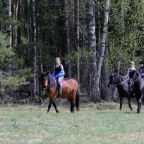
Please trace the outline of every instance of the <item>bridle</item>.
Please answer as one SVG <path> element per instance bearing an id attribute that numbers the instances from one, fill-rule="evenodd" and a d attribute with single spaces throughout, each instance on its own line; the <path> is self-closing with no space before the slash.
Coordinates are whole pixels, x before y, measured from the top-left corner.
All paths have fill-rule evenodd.
<path id="1" fill-rule="evenodd" d="M 120 85 L 128 81 L 130 79 L 127 79 L 117 84 L 112 84 L 110 85 L 116 86 Z M 119 75 L 114 76 L 117 77 Z M 113 76 L 113 78 L 114 78 L 114 77 Z"/>
<path id="2" fill-rule="evenodd" d="M 120 85 L 128 81 L 128 79 L 125 80 L 117 84 L 111 84 L 115 86 Z"/>
<path id="3" fill-rule="evenodd" d="M 54 77 L 51 81 L 51 78 L 47 76 L 45 76 L 44 79 L 47 80 L 49 87 L 53 87 L 55 82 L 56 82 L 56 79 Z"/>

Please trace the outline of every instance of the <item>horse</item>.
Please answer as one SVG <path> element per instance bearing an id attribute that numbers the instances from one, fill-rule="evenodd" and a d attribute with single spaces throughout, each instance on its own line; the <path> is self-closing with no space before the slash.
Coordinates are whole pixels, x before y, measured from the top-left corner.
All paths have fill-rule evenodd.
<path id="1" fill-rule="evenodd" d="M 137 113 L 140 113 L 141 109 L 141 106 L 142 100 L 144 96 L 144 79 L 140 76 L 139 72 L 135 71 L 131 71 L 133 72 L 130 72 L 129 76 L 132 82 L 132 84 L 131 84 L 133 88 L 133 92 L 135 96 L 137 102 L 138 108 L 137 109 Z"/>
<path id="2" fill-rule="evenodd" d="M 131 111 L 133 110 L 132 106 L 131 105 L 131 101 L 130 103 L 131 99 L 131 94 L 129 89 L 128 80 L 129 80 L 128 77 L 123 76 L 119 74 L 120 75 L 115 74 L 111 74 L 109 77 L 109 80 L 108 87 L 110 87 L 110 85 L 113 85 L 117 87 L 119 95 L 120 101 L 120 110 L 122 109 L 123 97 L 127 97 L 128 100 L 128 104 Z"/>
<path id="3" fill-rule="evenodd" d="M 75 106 L 78 112 L 79 110 L 79 103 L 80 99 L 79 88 L 78 82 L 74 79 L 72 78 L 68 79 L 64 79 L 62 82 L 62 93 L 63 94 L 59 95 L 58 88 L 57 80 L 48 72 L 47 73 L 43 73 L 41 77 L 42 77 L 42 81 L 45 88 L 46 94 L 46 96 L 49 98 L 49 102 L 47 112 L 49 112 L 51 107 L 51 105 L 53 105 L 55 109 L 56 112 L 59 113 L 59 110 L 57 108 L 56 101 L 55 103 L 56 98 L 67 98 L 67 99 L 70 103 L 70 111 L 73 112 L 74 112 L 74 110 Z"/>

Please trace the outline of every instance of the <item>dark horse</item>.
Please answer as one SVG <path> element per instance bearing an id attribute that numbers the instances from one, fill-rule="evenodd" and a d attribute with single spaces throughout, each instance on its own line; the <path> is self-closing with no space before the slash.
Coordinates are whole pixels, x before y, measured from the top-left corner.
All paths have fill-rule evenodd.
<path id="1" fill-rule="evenodd" d="M 140 76 L 139 72 L 135 71 L 131 72 L 129 76 L 132 82 L 133 92 L 136 98 L 137 103 L 138 107 L 137 109 L 137 113 L 139 113 L 141 109 L 141 104 L 144 94 L 144 79 Z"/>
<path id="2" fill-rule="evenodd" d="M 130 94 L 128 82 L 128 78 L 123 77 L 125 76 L 115 74 L 111 74 L 109 78 L 108 88 L 109 87 L 111 86 L 109 85 L 115 85 L 117 87 L 119 95 L 120 101 L 120 111 L 122 109 L 123 97 L 127 97 L 128 99 L 129 108 L 132 110 L 132 107 L 130 101 L 131 95 Z"/>
<path id="3" fill-rule="evenodd" d="M 47 111 L 48 113 L 50 109 L 52 104 L 53 104 L 54 107 L 56 112 L 58 113 L 59 112 L 57 108 L 57 106 L 55 102 L 55 99 L 58 98 L 67 98 L 68 102 L 69 100 L 71 105 L 70 107 L 70 111 L 73 112 L 74 112 L 74 108 L 76 105 L 76 109 L 79 110 L 79 95 L 78 84 L 76 80 L 71 78 L 72 79 L 69 79 L 63 80 L 62 85 L 62 95 L 59 96 L 58 93 L 58 85 L 56 79 L 48 72 L 44 74 L 42 74 L 42 78 L 43 84 L 46 89 L 44 90 L 46 90 L 46 94 L 49 99 L 48 109 Z"/>

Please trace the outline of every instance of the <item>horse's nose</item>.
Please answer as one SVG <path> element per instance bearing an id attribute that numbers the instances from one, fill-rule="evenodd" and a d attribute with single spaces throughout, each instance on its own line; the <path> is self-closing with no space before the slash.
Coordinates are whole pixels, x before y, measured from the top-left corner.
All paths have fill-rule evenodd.
<path id="1" fill-rule="evenodd" d="M 45 85 L 42 85 L 42 88 L 45 89 L 46 88 Z"/>
<path id="2" fill-rule="evenodd" d="M 48 80 L 46 79 L 44 83 L 45 89 L 48 85 Z"/>

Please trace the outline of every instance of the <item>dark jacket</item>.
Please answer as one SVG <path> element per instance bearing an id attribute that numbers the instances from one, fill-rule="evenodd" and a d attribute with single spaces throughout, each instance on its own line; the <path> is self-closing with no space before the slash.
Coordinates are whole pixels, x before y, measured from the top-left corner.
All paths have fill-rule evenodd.
<path id="1" fill-rule="evenodd" d="M 140 75 L 144 74 L 144 67 L 140 67 L 139 70 Z"/>

